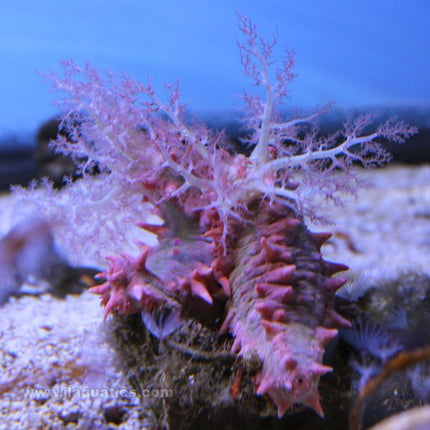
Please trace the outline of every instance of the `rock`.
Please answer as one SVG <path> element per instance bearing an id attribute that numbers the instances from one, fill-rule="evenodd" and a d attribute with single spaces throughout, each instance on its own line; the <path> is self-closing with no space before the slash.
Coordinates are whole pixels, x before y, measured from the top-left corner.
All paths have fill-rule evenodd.
<path id="1" fill-rule="evenodd" d="M 426 430 L 430 428 L 430 406 L 429 405 L 421 407 L 414 408 L 390 417 L 379 423 L 375 426 L 374 426 L 369 430 Z"/>
<path id="2" fill-rule="evenodd" d="M 51 142 L 57 139 L 57 137 L 61 136 L 67 139 L 69 137 L 66 131 L 60 129 L 60 119 L 54 118 L 47 121 L 39 128 L 36 139 L 36 147 L 34 153 L 34 157 L 37 168 L 37 173 L 39 178 L 46 177 L 53 181 L 55 186 L 59 187 L 65 183 L 65 177 L 75 178 L 78 176 L 76 164 L 70 156 L 66 156 L 59 153 L 51 146 Z"/>

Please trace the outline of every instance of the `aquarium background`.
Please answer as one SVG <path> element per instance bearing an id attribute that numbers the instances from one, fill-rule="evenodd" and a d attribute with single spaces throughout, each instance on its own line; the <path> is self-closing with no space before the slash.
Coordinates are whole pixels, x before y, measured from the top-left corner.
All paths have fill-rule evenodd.
<path id="1" fill-rule="evenodd" d="M 290 87 L 290 107 L 310 110 L 329 101 L 335 102 L 330 119 L 347 116 L 351 111 L 374 110 L 396 113 L 424 129 L 429 127 L 430 87 L 430 3 L 425 0 L 398 1 L 382 0 L 363 0 L 359 2 L 340 0 L 325 2 L 317 0 L 260 0 L 178 1 L 168 0 L 157 2 L 142 0 L 37 0 L 4 0 L 0 6 L 0 146 L 3 162 L 0 166 L 0 176 L 5 173 L 7 151 L 31 147 L 38 129 L 43 123 L 59 113 L 52 103 L 55 97 L 49 90 L 49 84 L 41 77 L 40 72 L 60 71 L 59 60 L 73 59 L 80 64 L 89 62 L 99 69 L 125 73 L 133 78 L 145 81 L 149 75 L 156 90 L 165 83 L 179 81 L 183 99 L 191 112 L 219 127 L 234 123 L 240 112 L 242 89 L 249 85 L 241 71 L 237 43 L 240 36 L 235 12 L 239 11 L 255 21 L 263 35 L 268 38 L 277 27 L 282 44 L 295 52 L 297 77 Z"/>

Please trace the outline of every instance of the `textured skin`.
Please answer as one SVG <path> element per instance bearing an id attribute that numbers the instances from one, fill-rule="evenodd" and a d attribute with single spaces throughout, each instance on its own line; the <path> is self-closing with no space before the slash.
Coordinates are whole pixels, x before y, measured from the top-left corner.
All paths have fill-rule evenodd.
<path id="1" fill-rule="evenodd" d="M 151 248 L 144 246 L 138 260 L 127 256 L 113 257 L 108 272 L 101 274 L 108 282 L 92 289 L 103 296 L 102 301 L 105 306 L 105 317 L 112 310 L 124 314 L 140 312 L 147 327 L 156 337 L 164 338 L 180 326 L 185 318 L 194 318 L 212 327 L 224 319 L 220 332 L 230 331 L 234 338 L 233 351 L 244 360 L 258 359 L 261 365 L 255 381 L 257 395 L 268 395 L 277 407 L 279 416 L 296 403 L 307 405 L 323 416 L 317 388 L 320 376 L 330 371 L 329 367 L 322 365 L 324 347 L 337 333 L 336 326 L 350 326 L 348 322 L 333 311 L 333 294 L 345 282 L 345 278 L 329 278 L 333 274 L 347 268 L 343 265 L 324 262 L 318 248 L 331 235 L 310 233 L 301 220 L 284 207 L 262 201 L 249 209 L 253 217 L 253 223 L 232 225 L 227 240 L 228 253 L 224 255 L 220 240 L 222 230 L 218 217 L 212 212 L 203 212 L 194 219 L 187 218 L 176 206 L 169 206 L 162 214 L 166 222 L 163 226 L 141 226 L 159 234 L 159 245 Z"/>
<path id="2" fill-rule="evenodd" d="M 320 376 L 330 371 L 329 367 L 321 365 L 325 344 L 336 335 L 337 331 L 326 327 L 350 324 L 334 312 L 332 303 L 334 291 L 344 283 L 344 279 L 329 279 L 329 274 L 346 267 L 324 262 L 318 249 L 319 241 L 328 236 L 312 235 L 300 220 L 287 214 L 280 207 L 277 211 L 268 208 L 258 214 L 254 225 L 243 235 L 238 248 L 236 266 L 230 277 L 232 296 L 230 311 L 226 321 L 235 339 L 233 350 L 245 359 L 257 358 L 263 364 L 256 378 L 256 392 L 260 395 L 267 394 L 277 406 L 279 417 L 297 402 L 313 408 L 323 416 L 317 389 Z M 286 217 L 279 216 L 283 211 Z"/>

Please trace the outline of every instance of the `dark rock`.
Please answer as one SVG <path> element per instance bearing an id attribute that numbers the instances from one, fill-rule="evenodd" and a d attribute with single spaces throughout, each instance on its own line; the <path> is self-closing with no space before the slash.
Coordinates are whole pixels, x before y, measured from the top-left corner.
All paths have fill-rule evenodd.
<path id="1" fill-rule="evenodd" d="M 37 176 L 37 169 L 33 157 L 33 148 L 28 145 L 14 145 L 13 140 L 6 140 L 0 141 L 0 191 L 5 191 L 9 190 L 11 185 L 26 185 Z"/>
<path id="2" fill-rule="evenodd" d="M 42 125 L 37 133 L 36 142 L 36 146 L 34 156 L 37 168 L 37 174 L 39 178 L 45 177 L 53 181 L 55 187 L 60 187 L 65 184 L 65 177 L 75 179 L 79 176 L 78 167 L 71 157 L 62 154 L 58 152 L 52 147 L 51 142 L 56 140 L 60 136 L 65 138 L 69 138 L 68 134 L 65 130 L 61 129 L 61 121 L 57 118 L 53 118 Z"/>
<path id="3" fill-rule="evenodd" d="M 116 316 L 113 325 L 114 334 L 112 342 L 131 384 L 140 395 L 145 408 L 149 413 L 154 423 L 154 428 L 162 428 L 162 423 L 167 423 L 170 427 L 178 430 L 193 429 L 251 429 L 272 430 L 289 428 L 297 430 L 321 430 L 346 429 L 351 395 L 349 385 L 352 372 L 343 353 L 339 352 L 336 341 L 331 347 L 330 355 L 333 360 L 329 364 L 334 366 L 334 371 L 322 377 L 319 385 L 325 416 L 324 420 L 311 409 L 298 406 L 287 412 L 282 418 L 278 418 L 276 409 L 268 398 L 255 395 L 253 377 L 258 369 L 249 363 L 245 366 L 241 360 L 227 359 L 233 341 L 228 335 L 219 336 L 217 332 L 204 327 L 195 322 L 185 325 L 166 340 L 155 339 L 146 329 L 138 315 L 128 317 Z M 171 392 L 171 396 L 159 397 L 146 395 L 154 389 L 159 391 L 163 388 Z"/>

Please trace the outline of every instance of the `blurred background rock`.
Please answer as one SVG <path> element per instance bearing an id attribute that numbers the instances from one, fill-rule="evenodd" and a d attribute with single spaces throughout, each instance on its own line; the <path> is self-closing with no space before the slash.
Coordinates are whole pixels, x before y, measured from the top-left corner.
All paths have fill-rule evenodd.
<path id="1" fill-rule="evenodd" d="M 59 133 L 67 136 L 65 132 L 59 129 L 60 121 L 57 117 L 46 120 L 36 131 L 35 136 L 24 138 L 16 136 L 6 136 L 0 139 L 0 191 L 8 191 L 11 185 L 27 185 L 31 180 L 47 177 L 58 187 L 62 185 L 66 176 L 76 179 L 78 176 L 75 164 L 71 158 L 59 154 L 51 147 L 50 142 L 56 139 Z M 396 116 L 417 127 L 420 131 L 401 145 L 395 144 L 386 144 L 386 147 L 393 156 L 392 162 L 414 165 L 430 163 L 430 111 L 415 110 L 391 111 L 388 116 Z M 226 130 L 229 140 L 238 145 L 241 132 L 241 125 L 237 122 L 229 122 L 218 117 L 218 119 L 210 118 L 206 119 L 209 125 L 215 128 Z M 341 129 L 347 115 L 335 112 L 326 116 L 321 124 L 321 132 L 326 133 Z M 351 112 L 348 117 L 358 116 L 361 112 Z"/>

